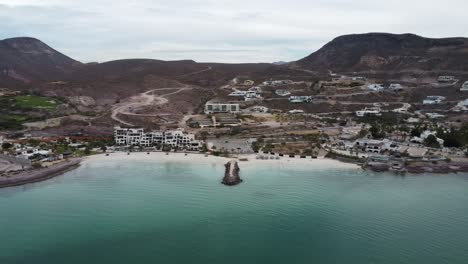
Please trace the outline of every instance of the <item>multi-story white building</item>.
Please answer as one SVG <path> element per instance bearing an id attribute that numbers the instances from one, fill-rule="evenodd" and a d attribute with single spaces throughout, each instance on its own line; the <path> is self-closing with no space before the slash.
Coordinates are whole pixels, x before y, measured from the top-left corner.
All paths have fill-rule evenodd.
<path id="1" fill-rule="evenodd" d="M 205 108 L 205 114 L 224 113 L 240 113 L 240 106 L 239 104 L 219 103 L 206 103 Z"/>
<path id="2" fill-rule="evenodd" d="M 114 130 L 114 135 L 115 141 L 117 145 L 129 145 L 138 146 L 149 147 L 157 145 L 168 145 L 174 148 L 178 148 L 190 150 L 194 151 L 198 151 L 202 146 L 203 142 L 195 139 L 195 135 L 186 133 L 181 129 L 176 130 L 144 132 L 143 129 L 134 129 L 115 127 Z"/>
<path id="3" fill-rule="evenodd" d="M 139 145 L 142 137 L 143 135 L 143 129 L 141 128 L 125 128 L 115 127 L 114 130 L 114 139 L 117 145 Z"/>

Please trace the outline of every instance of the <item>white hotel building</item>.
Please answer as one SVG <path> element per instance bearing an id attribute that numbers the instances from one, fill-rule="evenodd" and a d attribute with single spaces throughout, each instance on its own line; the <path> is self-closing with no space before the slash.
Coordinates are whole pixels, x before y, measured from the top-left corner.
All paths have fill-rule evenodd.
<path id="1" fill-rule="evenodd" d="M 204 142 L 195 139 L 195 135 L 186 133 L 181 129 L 176 130 L 164 131 L 154 131 L 145 133 L 143 129 L 139 128 L 138 129 L 128 128 L 114 127 L 114 139 L 116 144 L 122 146 L 131 145 L 136 146 L 149 147 L 157 145 L 169 145 L 174 148 L 176 147 L 189 150 L 196 151 L 200 150 Z"/>

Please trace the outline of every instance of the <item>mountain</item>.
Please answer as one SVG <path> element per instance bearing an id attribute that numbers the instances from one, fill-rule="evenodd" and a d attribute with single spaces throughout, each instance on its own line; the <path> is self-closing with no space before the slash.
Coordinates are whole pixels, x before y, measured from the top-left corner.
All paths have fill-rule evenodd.
<path id="1" fill-rule="evenodd" d="M 55 80 L 63 77 L 82 65 L 79 61 L 74 60 L 55 50 L 39 40 L 34 38 L 23 37 L 0 40 L 0 80 L 4 82 L 11 82 L 15 81 L 27 82 L 51 80 Z"/>
<path id="2" fill-rule="evenodd" d="M 341 36 L 336 38 L 314 53 L 289 65 L 295 67 L 317 71 L 350 72 L 375 71 L 409 71 L 413 70 L 432 71 L 468 71 L 468 38 L 452 38 L 436 39 L 426 38 L 412 34 L 368 33 L 370 34 L 358 34 Z"/>

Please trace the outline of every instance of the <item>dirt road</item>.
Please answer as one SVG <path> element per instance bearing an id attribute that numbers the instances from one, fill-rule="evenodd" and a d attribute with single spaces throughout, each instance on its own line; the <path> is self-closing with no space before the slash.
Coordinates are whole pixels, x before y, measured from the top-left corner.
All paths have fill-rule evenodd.
<path id="1" fill-rule="evenodd" d="M 146 106 L 153 106 L 162 105 L 168 103 L 169 101 L 167 97 L 181 92 L 187 90 L 193 89 L 194 88 L 187 85 L 182 86 L 184 87 L 172 88 L 160 88 L 151 90 L 132 97 L 126 101 L 118 104 L 113 107 L 112 111 L 111 118 L 116 121 L 124 125 L 129 126 L 134 126 L 134 124 L 130 123 L 119 118 L 118 114 L 130 116 L 155 117 L 159 117 L 163 115 L 169 115 L 167 114 L 138 114 L 131 111 L 138 109 L 140 109 Z M 155 94 L 156 91 L 163 91 L 166 90 L 177 90 L 160 95 Z"/>

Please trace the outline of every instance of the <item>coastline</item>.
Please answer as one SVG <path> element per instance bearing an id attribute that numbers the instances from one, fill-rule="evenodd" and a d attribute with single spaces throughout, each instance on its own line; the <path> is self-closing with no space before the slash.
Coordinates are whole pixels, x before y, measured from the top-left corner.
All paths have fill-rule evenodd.
<path id="1" fill-rule="evenodd" d="M 50 166 L 45 168 L 35 169 L 31 170 L 21 171 L 15 174 L 11 174 L 8 176 L 4 176 L 0 177 L 0 188 L 4 188 L 18 186 L 38 182 L 47 180 L 55 177 L 61 175 L 66 172 L 79 167 L 82 160 L 81 158 L 74 158 Z"/>
<path id="2" fill-rule="evenodd" d="M 257 154 L 241 155 L 234 157 L 222 157 L 197 153 L 176 153 L 172 152 L 168 155 L 164 152 L 150 152 L 148 155 L 147 152 L 133 152 L 129 155 L 125 152 L 115 152 L 113 153 L 99 154 L 90 156 L 83 158 L 74 158 L 45 168 L 22 171 L 5 176 L 0 176 L 0 189 L 3 188 L 18 186 L 44 181 L 59 176 L 84 164 L 105 161 L 137 161 L 148 162 L 152 161 L 165 162 L 179 162 L 183 163 L 190 162 L 207 165 L 212 164 L 223 166 L 228 162 L 234 159 L 238 161 L 241 169 L 243 168 L 254 167 L 261 164 L 269 164 L 280 163 L 287 166 L 310 166 L 316 168 L 342 168 L 357 169 L 361 167 L 356 164 L 347 163 L 328 158 L 308 159 L 292 158 L 284 157 L 278 160 L 267 160 L 257 159 Z"/>

